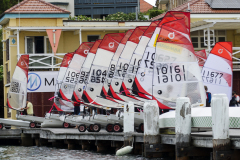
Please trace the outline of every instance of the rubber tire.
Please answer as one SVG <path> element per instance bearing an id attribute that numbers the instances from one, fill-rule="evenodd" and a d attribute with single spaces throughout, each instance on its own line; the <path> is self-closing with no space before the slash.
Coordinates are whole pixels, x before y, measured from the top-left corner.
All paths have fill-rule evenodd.
<path id="1" fill-rule="evenodd" d="M 78 128 L 79 132 L 85 132 L 87 128 L 86 125 L 82 124 L 78 126 Z M 81 126 L 81 130 L 80 128 Z M 82 128 L 83 126 L 83 130 Z"/>
<path id="2" fill-rule="evenodd" d="M 107 132 L 113 132 L 113 124 L 107 124 L 106 129 Z"/>
<path id="3" fill-rule="evenodd" d="M 11 126 L 5 126 L 5 129 L 11 129 Z"/>
<path id="4" fill-rule="evenodd" d="M 4 129 L 3 128 L 3 123 L 0 123 L 0 130 Z"/>
<path id="5" fill-rule="evenodd" d="M 122 126 L 119 124 L 117 123 L 113 125 L 113 131 L 116 132 L 122 132 Z"/>
<path id="6" fill-rule="evenodd" d="M 144 124 L 142 123 L 140 124 L 138 129 L 139 133 L 144 133 Z"/>
<path id="7" fill-rule="evenodd" d="M 90 124 L 87 130 L 89 131 L 87 132 L 93 132 L 93 124 Z"/>
<path id="8" fill-rule="evenodd" d="M 63 128 L 69 128 L 70 126 L 70 124 L 65 122 L 63 124 Z"/>
<path id="9" fill-rule="evenodd" d="M 94 132 L 99 132 L 101 129 L 101 125 L 99 124 L 94 124 L 93 127 L 92 127 Z"/>
<path id="10" fill-rule="evenodd" d="M 29 127 L 32 128 L 36 128 L 36 123 L 34 122 L 30 122 Z"/>

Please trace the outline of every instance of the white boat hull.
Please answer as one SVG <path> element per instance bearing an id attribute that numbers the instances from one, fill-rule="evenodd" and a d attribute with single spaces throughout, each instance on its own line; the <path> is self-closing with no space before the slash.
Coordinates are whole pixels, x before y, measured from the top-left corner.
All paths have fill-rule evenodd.
<path id="1" fill-rule="evenodd" d="M 6 119 L 0 118 L 0 123 L 4 124 L 5 125 L 13 126 L 22 127 L 29 127 L 30 122 L 26 121 L 18 120 Z"/>

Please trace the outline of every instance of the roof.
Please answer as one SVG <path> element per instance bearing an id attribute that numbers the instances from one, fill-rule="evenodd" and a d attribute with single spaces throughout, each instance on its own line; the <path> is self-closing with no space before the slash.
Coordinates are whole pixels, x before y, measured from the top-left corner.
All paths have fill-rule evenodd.
<path id="1" fill-rule="evenodd" d="M 228 1 L 224 0 L 205 0 L 205 2 L 209 4 L 211 7 L 212 8 L 217 9 L 221 8 L 222 9 L 226 8 L 225 9 L 227 8 L 234 9 L 239 9 L 240 7 L 240 0 L 226 0 Z"/>
<path id="2" fill-rule="evenodd" d="M 225 14 L 229 14 L 240 13 L 240 6 L 239 9 L 215 9 L 211 8 L 211 6 L 203 0 L 192 0 L 190 1 L 185 3 L 171 10 L 174 11 L 187 11 L 188 9 L 188 2 L 190 6 L 190 13 L 193 14 L 200 14 L 204 13 L 213 14 L 220 14 L 224 13 Z M 156 20 L 160 19 L 164 17 L 165 13 L 162 14 L 152 18 L 151 20 Z"/>
<path id="3" fill-rule="evenodd" d="M 4 12 L 5 14 L 8 13 L 70 13 L 70 12 L 66 10 L 52 4 L 44 1 L 45 0 L 23 0 L 23 1 L 7 10 Z"/>

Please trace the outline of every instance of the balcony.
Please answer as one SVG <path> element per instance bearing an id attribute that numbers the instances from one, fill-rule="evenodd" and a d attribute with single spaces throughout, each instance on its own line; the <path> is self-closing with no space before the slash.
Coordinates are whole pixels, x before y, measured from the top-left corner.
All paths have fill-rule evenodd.
<path id="1" fill-rule="evenodd" d="M 44 54 L 29 54 L 29 69 L 51 69 L 51 70 L 59 68 L 61 64 L 63 57 L 66 53 L 57 53 L 56 55 L 47 53 L 42 53 Z M 18 58 L 20 58 L 21 55 L 20 54 Z"/>

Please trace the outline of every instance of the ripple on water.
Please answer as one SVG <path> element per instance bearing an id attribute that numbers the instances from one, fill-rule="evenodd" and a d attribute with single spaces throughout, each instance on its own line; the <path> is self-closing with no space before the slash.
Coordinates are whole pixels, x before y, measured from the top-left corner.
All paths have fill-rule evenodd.
<path id="1" fill-rule="evenodd" d="M 97 153 L 93 151 L 84 150 L 75 150 L 61 149 L 49 147 L 37 147 L 35 146 L 31 147 L 13 146 L 0 146 L 0 159 L 3 160 L 37 160 L 35 159 L 42 160 L 75 160 L 79 159 L 84 160 L 131 160 L 142 160 L 144 159 L 140 156 L 127 155 L 119 157 L 118 157 L 112 154 L 103 154 Z"/>

